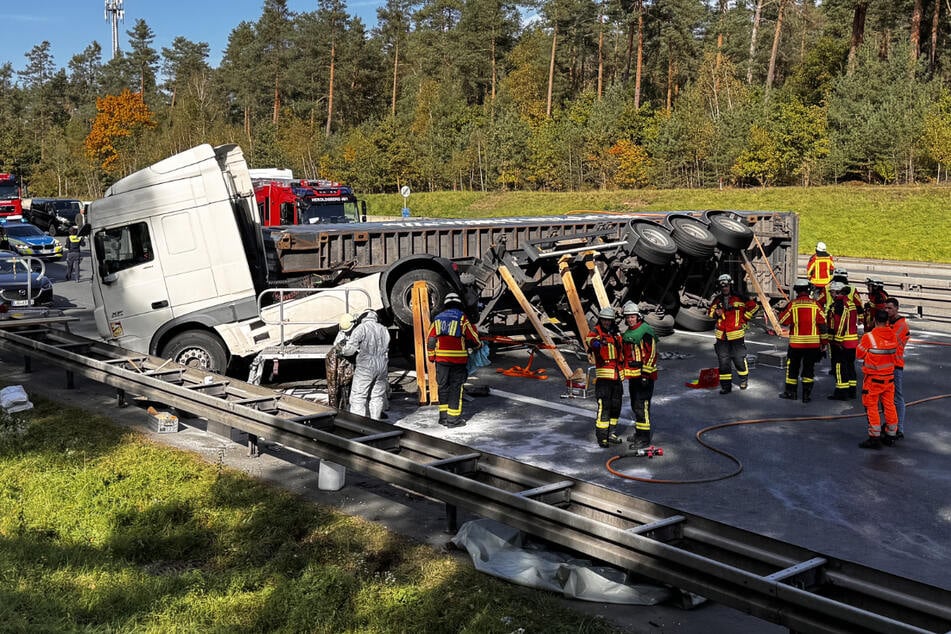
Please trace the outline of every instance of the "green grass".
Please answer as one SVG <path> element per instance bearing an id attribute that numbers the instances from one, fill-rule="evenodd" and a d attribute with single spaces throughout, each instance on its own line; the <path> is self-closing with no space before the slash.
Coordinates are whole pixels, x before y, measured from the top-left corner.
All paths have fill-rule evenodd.
<path id="1" fill-rule="evenodd" d="M 192 455 L 151 443 L 147 438 L 80 410 L 68 410 L 36 398 L 36 409 L 18 416 L 29 423 L 24 434 L 10 433 L 10 418 L 0 420 L 0 626 L 4 631 L 159 632 L 479 632 L 608 632 L 606 623 L 565 610 L 551 595 L 522 589 L 482 575 L 452 557 L 394 535 L 379 526 L 307 503 L 217 465 L 209 465 Z"/>
<path id="2" fill-rule="evenodd" d="M 951 187 L 934 185 L 890 187 L 841 185 L 805 188 L 653 190 L 598 191 L 579 193 L 512 192 L 484 194 L 469 192 L 414 193 L 408 201 L 413 215 L 427 217 L 496 217 L 535 214 L 561 214 L 580 210 L 633 211 L 724 209 L 749 210 L 793 211 L 800 215 L 800 252 L 809 254 L 818 240 L 826 242 L 833 255 L 933 262 L 951 262 L 951 204 Z M 398 194 L 366 196 L 371 214 L 399 215 L 403 200 Z"/>

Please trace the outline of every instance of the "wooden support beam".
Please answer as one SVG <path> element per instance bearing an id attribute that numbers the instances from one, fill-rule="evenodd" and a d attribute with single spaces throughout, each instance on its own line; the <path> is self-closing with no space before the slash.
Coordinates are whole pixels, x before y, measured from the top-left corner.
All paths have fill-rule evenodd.
<path id="1" fill-rule="evenodd" d="M 535 308 L 529 302 L 511 273 L 505 265 L 501 265 L 498 270 L 504 280 L 520 305 L 545 345 L 544 351 L 552 357 L 567 380 L 572 378 L 574 372 L 567 363 L 564 357 L 555 345 L 550 335 L 541 322 Z"/>
<path id="2" fill-rule="evenodd" d="M 425 281 L 416 281 L 412 288 L 412 302 L 414 333 L 414 348 L 419 404 L 439 403 L 438 386 L 436 379 L 435 363 L 428 361 L 428 354 L 426 348 L 426 340 L 431 325 L 429 310 L 428 288 Z"/>
<path id="3" fill-rule="evenodd" d="M 568 256 L 563 256 L 559 261 L 559 269 L 561 277 L 577 328 L 582 342 L 586 341 L 590 328 L 576 288 L 572 274 L 570 269 L 569 262 L 572 258 Z"/>
<path id="4" fill-rule="evenodd" d="M 604 284 L 603 279 L 594 259 L 593 253 L 586 258 L 585 263 L 591 274 L 592 282 L 599 305 L 599 308 L 604 308 L 610 306 L 610 302 Z"/>
<path id="5" fill-rule="evenodd" d="M 770 303 L 757 278 L 753 266 L 746 253 L 741 251 L 742 265 L 747 275 L 755 288 L 762 307 L 767 318 L 777 335 L 785 337 L 788 335 L 779 322 L 778 318 Z"/>

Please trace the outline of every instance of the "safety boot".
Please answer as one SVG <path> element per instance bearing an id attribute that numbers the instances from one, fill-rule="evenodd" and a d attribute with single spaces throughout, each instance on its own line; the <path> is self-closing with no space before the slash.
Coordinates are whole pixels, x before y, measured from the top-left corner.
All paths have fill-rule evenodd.
<path id="1" fill-rule="evenodd" d="M 796 400 L 798 390 L 797 386 L 791 386 L 787 385 L 784 391 L 779 394 L 779 398 L 783 399 L 792 400 Z"/>
<path id="2" fill-rule="evenodd" d="M 627 439 L 631 443 L 629 448 L 633 450 L 650 447 L 651 443 L 651 431 L 647 430 L 636 430 L 635 434 L 634 434 Z"/>
<path id="3" fill-rule="evenodd" d="M 438 424 L 445 426 L 447 426 L 448 420 L 448 413 L 445 411 L 440 411 L 439 414 L 438 420 Z"/>
<path id="4" fill-rule="evenodd" d="M 836 400 L 843 401 L 848 400 L 847 388 L 836 388 L 833 393 L 827 397 L 830 400 Z"/>
<path id="5" fill-rule="evenodd" d="M 748 379 L 744 378 L 739 381 L 739 382 L 738 386 L 740 390 L 746 390 L 748 387 Z"/>
<path id="6" fill-rule="evenodd" d="M 608 429 L 596 428 L 596 436 L 597 442 L 599 447 L 606 448 L 610 446 L 609 439 L 608 441 L 609 435 Z"/>
<path id="7" fill-rule="evenodd" d="M 892 435 L 883 434 L 880 439 L 881 443 L 885 446 L 890 447 L 894 446 L 895 444 L 896 437 Z"/>
<path id="8" fill-rule="evenodd" d="M 719 394 L 729 394 L 732 390 L 732 382 L 721 381 Z"/>
<path id="9" fill-rule="evenodd" d="M 614 444 L 616 445 L 621 444 L 624 442 L 622 438 L 617 435 L 614 431 L 611 431 L 607 438 L 609 444 Z"/>
<path id="10" fill-rule="evenodd" d="M 856 387 L 852 386 L 851 385 L 848 389 L 847 394 L 848 399 L 855 399 L 857 398 L 856 393 Z"/>
<path id="11" fill-rule="evenodd" d="M 811 384 L 804 384 L 802 392 L 802 402 L 805 403 L 811 402 L 811 396 L 813 385 Z"/>
<path id="12" fill-rule="evenodd" d="M 878 450 L 882 449 L 882 444 L 880 438 L 871 436 L 857 445 L 864 449 L 871 449 Z"/>

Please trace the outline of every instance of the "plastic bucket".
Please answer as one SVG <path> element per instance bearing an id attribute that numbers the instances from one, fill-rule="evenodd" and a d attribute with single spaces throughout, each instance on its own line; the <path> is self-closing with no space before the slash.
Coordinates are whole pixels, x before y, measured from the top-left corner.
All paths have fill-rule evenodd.
<path id="1" fill-rule="evenodd" d="M 319 465 L 318 474 L 318 486 L 319 490 L 334 491 L 340 490 L 345 485 L 346 468 L 342 465 L 325 460 L 321 460 Z"/>

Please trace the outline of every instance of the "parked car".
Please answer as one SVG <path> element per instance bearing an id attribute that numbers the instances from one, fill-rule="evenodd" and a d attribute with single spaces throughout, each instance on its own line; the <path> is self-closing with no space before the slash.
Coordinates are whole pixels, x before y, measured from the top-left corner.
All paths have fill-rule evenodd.
<path id="1" fill-rule="evenodd" d="M 52 235 L 66 235 L 72 226 L 81 224 L 83 205 L 81 201 L 73 199 L 58 199 L 34 198 L 31 202 L 29 208 L 24 210 L 24 216 L 26 220 Z"/>
<path id="2" fill-rule="evenodd" d="M 50 305 L 53 301 L 53 283 L 45 274 L 42 263 L 38 263 L 39 270 L 32 266 L 28 259 L 12 251 L 0 251 L 0 303 L 10 308 L 16 308 L 35 305 Z"/>
<path id="3" fill-rule="evenodd" d="M 10 250 L 22 255 L 30 255 L 45 259 L 61 259 L 64 254 L 63 245 L 57 240 L 34 225 L 26 222 L 8 222 L 0 225 L 3 230 L 9 243 Z"/>

